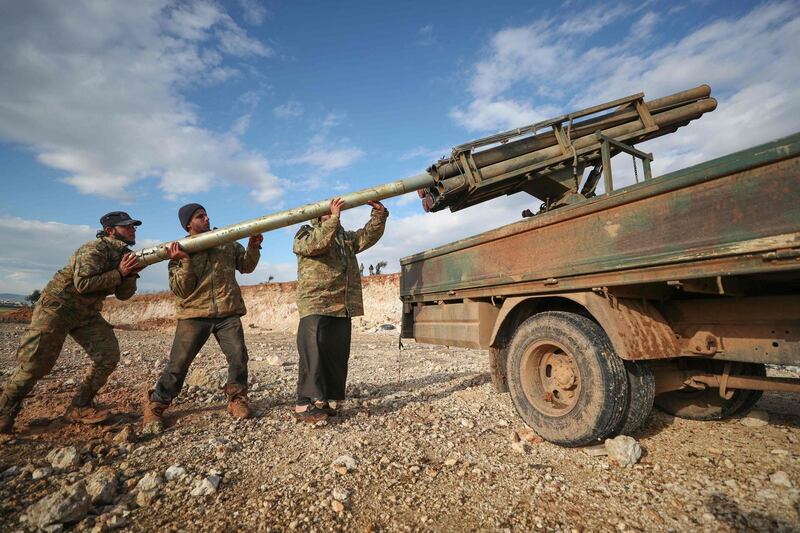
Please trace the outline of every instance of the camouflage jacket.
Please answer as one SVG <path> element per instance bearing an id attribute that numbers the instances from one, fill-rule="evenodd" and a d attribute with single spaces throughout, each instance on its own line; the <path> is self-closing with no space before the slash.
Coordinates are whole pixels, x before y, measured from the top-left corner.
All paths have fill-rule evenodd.
<path id="1" fill-rule="evenodd" d="M 100 313 L 105 297 L 112 294 L 121 300 L 129 299 L 136 291 L 137 273 L 123 278 L 117 269 L 122 257 L 131 251 L 123 241 L 103 236 L 82 245 L 70 258 L 68 264 L 58 271 L 43 290 L 43 297 L 55 299 L 61 304 L 60 309 L 71 315 L 85 316 Z"/>
<path id="2" fill-rule="evenodd" d="M 369 220 L 363 229 L 355 231 L 346 231 L 340 226 L 339 216 L 332 216 L 322 224 L 317 219 L 310 225 L 303 226 L 295 236 L 293 249 L 298 261 L 296 300 L 300 318 L 315 314 L 342 317 L 364 315 L 363 307 L 360 270 L 355 255 L 374 245 L 383 234 L 389 211 L 377 211 L 373 209 Z"/>
<path id="3" fill-rule="evenodd" d="M 169 285 L 172 292 L 178 297 L 176 319 L 197 318 L 212 318 L 236 315 L 244 315 L 246 311 L 240 288 L 236 280 L 235 271 L 249 273 L 254 271 L 260 258 L 259 248 L 245 248 L 237 242 L 220 245 L 207 250 L 191 254 L 188 260 L 171 260 L 168 267 L 169 273 Z"/>

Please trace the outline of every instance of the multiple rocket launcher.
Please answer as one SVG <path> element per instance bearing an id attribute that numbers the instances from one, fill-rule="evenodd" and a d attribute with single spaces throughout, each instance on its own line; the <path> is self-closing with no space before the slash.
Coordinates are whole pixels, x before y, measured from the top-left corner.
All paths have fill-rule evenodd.
<path id="1" fill-rule="evenodd" d="M 425 211 L 438 211 L 446 208 L 455 211 L 504 195 L 526 192 L 552 205 L 565 205 L 591 196 L 602 164 L 604 140 L 612 139 L 611 155 L 625 147 L 670 133 L 716 108 L 716 100 L 710 97 L 710 86 L 702 85 L 693 89 L 645 102 L 641 93 L 467 143 L 454 148 L 450 157 L 439 160 L 425 173 L 341 196 L 347 209 L 416 191 L 420 195 Z M 329 213 L 328 199 L 178 240 L 182 250 L 192 253 L 261 233 L 311 220 Z M 165 243 L 136 253 L 142 266 L 168 259 Z M 582 190 L 578 190 L 584 170 L 594 166 L 595 172 L 586 178 Z"/>

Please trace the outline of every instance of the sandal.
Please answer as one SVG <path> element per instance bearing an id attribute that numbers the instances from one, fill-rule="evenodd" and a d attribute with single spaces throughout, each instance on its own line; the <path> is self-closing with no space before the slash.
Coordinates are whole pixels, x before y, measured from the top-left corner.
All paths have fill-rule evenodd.
<path id="1" fill-rule="evenodd" d="M 310 404 L 304 412 L 295 412 L 294 414 L 296 422 L 304 422 L 314 424 L 326 420 L 330 416 L 326 412 L 312 404 Z"/>
<path id="2" fill-rule="evenodd" d="M 320 406 L 314 406 L 318 409 L 324 412 L 331 417 L 336 417 L 340 414 L 338 408 L 334 408 L 330 406 L 330 404 L 326 401 Z"/>

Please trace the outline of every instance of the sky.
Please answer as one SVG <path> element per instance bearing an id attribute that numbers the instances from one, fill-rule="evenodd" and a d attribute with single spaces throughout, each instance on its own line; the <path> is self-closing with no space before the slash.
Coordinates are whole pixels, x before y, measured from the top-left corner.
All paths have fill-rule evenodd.
<path id="1" fill-rule="evenodd" d="M 638 146 L 653 153 L 656 175 L 800 131 L 800 2 L 675 1 L 671 2 L 496 1 L 422 2 L 301 2 L 244 0 L 173 2 L 162 0 L 112 1 L 0 0 L 0 293 L 27 294 L 42 287 L 81 244 L 93 238 L 103 213 L 120 209 L 143 221 L 135 250 L 183 237 L 176 210 L 187 202 L 201 203 L 219 227 L 420 173 L 455 146 L 476 138 L 642 91 L 648 100 L 707 83 L 719 104 L 717 110 L 673 134 Z M 386 201 L 391 214 L 383 240 L 358 257 L 366 265 L 387 261 L 387 272 L 398 272 L 401 257 L 519 220 L 522 209 L 537 210 L 539 201 L 522 193 L 456 212 L 424 213 L 414 193 Z M 291 243 L 297 226 L 266 233 L 259 267 L 254 273 L 238 277 L 242 285 L 294 279 L 297 271 Z M 168 282 L 164 263 L 143 270 L 140 291 L 164 290 Z M 369 207 L 358 207 L 343 213 L 343 227 L 354 230 L 369 219 Z"/>

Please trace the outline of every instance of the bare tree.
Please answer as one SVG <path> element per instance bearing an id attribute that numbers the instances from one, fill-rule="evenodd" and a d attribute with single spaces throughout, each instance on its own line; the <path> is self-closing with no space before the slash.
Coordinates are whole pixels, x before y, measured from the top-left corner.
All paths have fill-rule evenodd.
<path id="1" fill-rule="evenodd" d="M 381 269 L 386 267 L 387 266 L 387 262 L 382 260 L 377 263 L 375 267 L 375 275 L 380 275 L 381 273 Z"/>
<path id="2" fill-rule="evenodd" d="M 274 279 L 274 276 L 273 275 L 269 275 L 267 281 L 267 283 L 271 283 Z"/>

